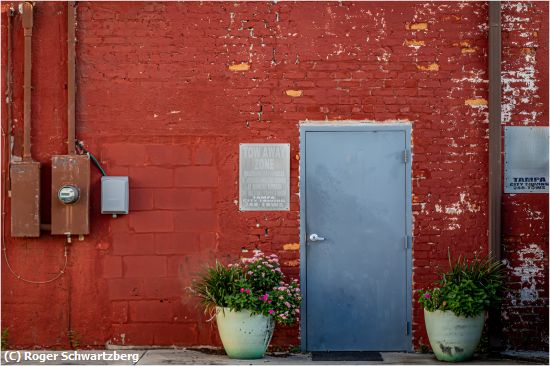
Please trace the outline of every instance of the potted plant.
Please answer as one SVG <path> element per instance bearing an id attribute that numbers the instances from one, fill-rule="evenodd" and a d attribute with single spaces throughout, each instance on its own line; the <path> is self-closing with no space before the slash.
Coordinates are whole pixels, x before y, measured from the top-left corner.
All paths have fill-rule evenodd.
<path id="1" fill-rule="evenodd" d="M 460 257 L 453 265 L 449 257 L 450 268 L 448 272 L 440 274 L 441 279 L 435 282 L 435 287 L 420 291 L 419 301 L 424 309 L 425 323 L 431 347 L 438 360 L 456 362 L 471 358 L 480 340 L 483 328 L 487 310 L 497 304 L 500 300 L 499 294 L 503 286 L 503 263 L 494 260 L 490 255 L 480 259 L 476 256 L 470 261 Z"/>
<path id="2" fill-rule="evenodd" d="M 298 320 L 301 297 L 299 285 L 297 280 L 293 280 L 287 283 L 280 268 L 278 256 L 274 254 L 268 256 L 256 249 L 252 258 L 243 258 L 237 262 L 226 266 L 218 262 L 214 266 L 207 269 L 205 273 L 193 287 L 196 294 L 201 298 L 201 302 L 207 314 L 216 319 L 221 340 L 227 354 L 230 358 L 247 359 L 254 359 L 263 357 L 270 342 L 276 323 L 287 325 L 294 324 Z"/>

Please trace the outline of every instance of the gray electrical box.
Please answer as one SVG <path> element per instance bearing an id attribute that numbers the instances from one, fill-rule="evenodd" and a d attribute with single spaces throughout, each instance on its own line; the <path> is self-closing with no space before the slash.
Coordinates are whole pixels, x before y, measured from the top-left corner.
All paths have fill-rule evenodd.
<path id="1" fill-rule="evenodd" d="M 103 176 L 101 182 L 101 214 L 128 214 L 129 210 L 129 180 L 127 176 Z"/>

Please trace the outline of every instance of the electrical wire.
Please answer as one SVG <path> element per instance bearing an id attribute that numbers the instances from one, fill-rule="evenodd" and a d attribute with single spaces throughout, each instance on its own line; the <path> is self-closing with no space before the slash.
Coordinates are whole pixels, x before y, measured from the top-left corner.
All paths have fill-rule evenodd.
<path id="1" fill-rule="evenodd" d="M 41 281 L 30 280 L 23 277 L 14 271 L 9 262 L 7 254 L 7 249 L 4 242 L 3 248 L 3 252 L 6 263 L 9 270 L 16 278 L 20 280 L 28 283 L 37 284 L 43 284 L 50 283 L 58 279 L 64 274 L 67 267 L 68 259 L 68 250 L 67 243 L 65 243 L 64 248 L 64 256 L 65 258 L 63 267 L 57 275 L 49 280 Z"/>
<path id="2" fill-rule="evenodd" d="M 84 148 L 83 142 L 78 140 L 75 140 L 75 145 L 80 149 L 86 154 L 88 155 L 94 164 L 99 169 L 103 176 L 107 176 L 106 172 L 104 170 L 99 162 L 95 157 L 94 155 Z"/>

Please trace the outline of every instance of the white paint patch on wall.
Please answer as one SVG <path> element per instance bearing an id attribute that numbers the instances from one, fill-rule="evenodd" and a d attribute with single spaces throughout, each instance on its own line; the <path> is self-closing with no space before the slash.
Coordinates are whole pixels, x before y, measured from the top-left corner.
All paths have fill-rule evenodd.
<path id="1" fill-rule="evenodd" d="M 512 268 L 508 265 L 514 275 L 519 276 L 522 286 L 519 295 L 519 299 L 520 303 L 518 303 L 517 295 L 510 293 L 508 295 L 511 299 L 512 305 L 525 305 L 531 302 L 536 301 L 539 297 L 537 286 L 537 278 L 543 276 L 544 266 L 544 250 L 536 244 L 530 244 L 527 248 L 523 248 L 517 252 L 521 265 L 514 268 Z"/>
<path id="2" fill-rule="evenodd" d="M 516 121 L 518 120 L 525 125 L 535 124 L 541 116 L 541 112 L 528 111 L 539 102 L 540 97 L 537 85 L 536 64 L 537 66 L 536 54 L 536 50 L 538 43 L 532 32 L 524 30 L 530 27 L 532 20 L 527 14 L 531 13 L 532 4 L 525 2 L 516 2 L 518 3 L 505 2 L 503 5 L 503 30 L 508 32 L 517 34 L 518 37 L 507 46 L 513 49 L 523 48 L 523 55 L 504 63 L 504 68 L 501 74 L 503 87 L 502 102 L 502 123 L 506 124 L 512 122 L 513 116 L 519 117 Z"/>
<path id="3" fill-rule="evenodd" d="M 459 194 L 459 201 L 456 202 L 449 205 L 442 206 L 438 204 L 435 205 L 435 210 L 440 213 L 444 211 L 447 215 L 460 215 L 467 211 L 472 213 L 479 212 L 481 208 L 480 205 L 470 201 L 467 197 L 469 196 L 467 192 L 463 192 Z"/>

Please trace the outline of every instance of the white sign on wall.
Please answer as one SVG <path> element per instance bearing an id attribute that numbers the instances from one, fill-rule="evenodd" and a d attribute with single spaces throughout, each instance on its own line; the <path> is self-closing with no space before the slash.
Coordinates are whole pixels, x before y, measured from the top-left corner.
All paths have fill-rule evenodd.
<path id="1" fill-rule="evenodd" d="M 290 144 L 283 144 L 245 143 L 240 144 L 239 161 L 239 207 L 241 211 L 285 211 L 290 209 Z"/>
<path id="2" fill-rule="evenodd" d="M 549 131 L 548 127 L 511 127 L 505 127 L 505 180 L 504 193 L 549 193 Z"/>

